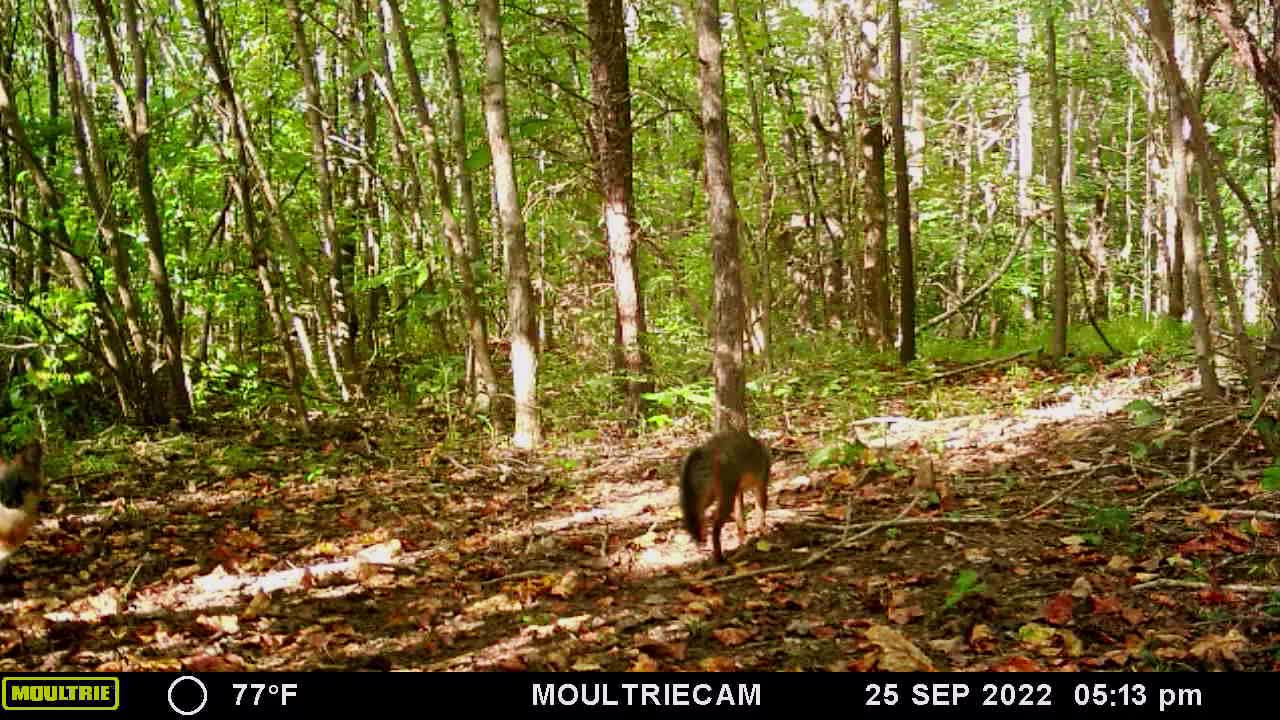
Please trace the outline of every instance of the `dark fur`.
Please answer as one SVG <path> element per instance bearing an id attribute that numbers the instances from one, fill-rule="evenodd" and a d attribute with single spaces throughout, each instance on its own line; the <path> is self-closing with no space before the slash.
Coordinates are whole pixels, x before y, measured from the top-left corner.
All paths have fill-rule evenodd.
<path id="1" fill-rule="evenodd" d="M 761 531 L 765 529 L 765 514 L 767 510 L 767 486 L 770 474 L 770 458 L 767 446 L 744 432 L 729 431 L 717 434 L 686 456 L 681 472 L 680 499 L 685 527 L 698 544 L 702 542 L 705 510 L 713 504 L 717 504 L 712 536 L 714 556 L 717 562 L 723 562 L 720 538 L 722 527 L 732 513 L 735 518 L 741 543 L 745 538 L 745 525 L 743 517 L 743 495 L 749 489 L 755 489 L 761 520 Z"/>

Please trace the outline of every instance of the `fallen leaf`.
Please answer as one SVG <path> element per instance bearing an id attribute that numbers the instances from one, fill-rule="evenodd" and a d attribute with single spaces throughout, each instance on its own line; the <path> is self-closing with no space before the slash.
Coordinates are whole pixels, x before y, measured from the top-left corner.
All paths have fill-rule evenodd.
<path id="1" fill-rule="evenodd" d="M 1064 592 L 1053 596 L 1043 606 L 1041 614 L 1046 621 L 1054 625 L 1065 625 L 1072 620 L 1073 599 L 1070 593 Z"/>
<path id="2" fill-rule="evenodd" d="M 734 647 L 742 644 L 751 637 L 752 633 L 744 629 L 732 627 L 717 628 L 711 632 L 711 635 L 722 644 L 728 647 Z"/>
<path id="3" fill-rule="evenodd" d="M 215 633 L 232 634 L 238 633 L 240 628 L 239 623 L 239 619 L 234 615 L 199 615 L 196 619 L 197 624 Z"/>
<path id="4" fill-rule="evenodd" d="M 1247 644 L 1245 639 L 1238 629 L 1233 628 L 1224 635 L 1210 635 L 1202 638 L 1193 643 L 1189 651 L 1191 655 L 1202 660 L 1213 662 L 1228 661 L 1234 661 Z"/>
<path id="5" fill-rule="evenodd" d="M 656 660 L 644 653 L 640 653 L 636 659 L 628 669 L 629 672 L 656 672 L 658 669 L 658 664 Z"/>
<path id="6" fill-rule="evenodd" d="M 884 625 L 875 625 L 868 629 L 865 634 L 868 641 L 879 647 L 881 651 L 876 665 L 882 670 L 892 672 L 906 672 L 935 671 L 928 656 L 897 630 Z"/>

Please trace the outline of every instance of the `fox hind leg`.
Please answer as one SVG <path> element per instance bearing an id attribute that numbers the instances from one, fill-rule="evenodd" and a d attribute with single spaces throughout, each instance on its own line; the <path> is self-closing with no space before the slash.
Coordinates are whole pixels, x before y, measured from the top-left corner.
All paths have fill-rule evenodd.
<path id="1" fill-rule="evenodd" d="M 765 534 L 766 530 L 767 494 L 767 487 L 761 483 L 756 489 L 756 497 L 758 508 L 760 515 L 760 521 L 759 526 L 761 535 Z"/>

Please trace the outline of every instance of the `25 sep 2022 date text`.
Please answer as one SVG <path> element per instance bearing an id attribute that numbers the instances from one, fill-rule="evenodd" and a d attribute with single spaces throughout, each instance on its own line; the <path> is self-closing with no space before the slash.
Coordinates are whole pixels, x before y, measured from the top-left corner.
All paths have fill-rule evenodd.
<path id="1" fill-rule="evenodd" d="M 1048 683 L 952 683 L 917 683 L 901 686 L 897 683 L 867 683 L 864 687 L 864 705 L 868 707 L 893 707 L 905 703 L 921 707 L 985 706 L 990 707 L 1055 707 L 1055 693 L 1064 690 Z M 1153 700 L 1159 710 L 1203 706 L 1203 694 L 1198 688 L 1164 688 L 1152 689 L 1141 683 L 1126 682 L 1122 683 L 1077 683 L 1071 690 L 1071 702 L 1080 707 L 1143 707 Z"/>

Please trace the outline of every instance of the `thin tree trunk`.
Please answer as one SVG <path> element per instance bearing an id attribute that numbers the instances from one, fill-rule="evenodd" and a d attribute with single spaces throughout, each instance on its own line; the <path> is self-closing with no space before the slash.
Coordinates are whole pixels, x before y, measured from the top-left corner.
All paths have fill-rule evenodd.
<path id="1" fill-rule="evenodd" d="M 863 275 L 865 279 L 867 316 L 864 325 L 873 345 L 886 349 L 893 345 L 887 236 L 888 220 L 888 203 L 885 182 L 885 137 L 882 119 L 883 81 L 879 58 L 879 19 L 874 13 L 875 4 L 869 0 L 861 0 L 858 13 L 860 58 L 858 90 L 854 93 L 859 103 L 858 112 L 863 121 L 859 130 L 864 166 L 864 210 Z"/>
<path id="2" fill-rule="evenodd" d="M 147 98 L 149 79 L 146 60 L 146 48 L 140 36 L 140 24 L 136 0 L 122 0 L 125 32 L 132 63 L 133 95 L 131 100 L 126 88 L 121 60 L 116 45 L 110 11 L 103 0 L 92 0 L 97 14 L 100 37 L 105 47 L 124 132 L 128 141 L 130 158 L 144 222 L 149 272 L 161 318 L 162 345 L 168 381 L 167 412 L 182 422 L 190 416 L 191 407 L 182 354 L 182 335 L 175 309 L 168 273 L 164 237 L 150 163 L 150 128 L 147 106 Z"/>
<path id="3" fill-rule="evenodd" d="M 122 330 L 115 320 L 115 311 L 105 290 L 86 264 L 72 249 L 72 243 L 63 218 L 65 203 L 62 196 L 54 186 L 28 139 L 12 99 L 6 76 L 0 74 L 0 126 L 4 126 L 22 163 L 29 171 L 37 192 L 47 209 L 59 254 L 75 288 L 92 299 L 95 308 L 94 323 L 97 333 L 97 352 L 104 367 L 108 370 L 116 391 L 118 404 L 123 415 L 129 420 L 147 420 L 147 409 L 141 391 L 135 357 L 131 356 Z"/>
<path id="4" fill-rule="evenodd" d="M 915 296 L 914 263 L 911 235 L 911 212 L 906 142 L 903 121 L 903 69 L 901 12 L 898 0 L 890 0 L 892 80 L 893 89 L 892 106 L 892 125 L 894 136 L 894 156 L 896 188 L 896 213 L 900 286 L 900 332 L 899 361 L 904 366 L 915 360 Z"/>
<path id="5" fill-rule="evenodd" d="M 322 240 L 322 253 L 329 261 L 327 285 L 332 311 L 327 318 L 326 339 L 331 353 L 336 353 L 336 360 L 331 357 L 340 394 L 344 402 L 351 398 L 351 371 L 354 366 L 354 344 L 348 314 L 346 288 L 350 271 L 350 257 L 343 247 L 346 241 L 339 237 L 334 199 L 335 191 L 328 146 L 331 124 L 322 111 L 322 99 L 313 54 L 296 0 L 286 0 L 305 96 L 304 114 L 311 139 L 311 158 L 319 201 L 319 219 Z"/>
<path id="6" fill-rule="evenodd" d="M 1203 274 L 1203 241 L 1199 215 L 1189 188 L 1189 174 L 1195 162 L 1195 155 L 1184 134 L 1184 128 L 1189 122 L 1187 112 L 1190 102 L 1180 76 L 1172 23 L 1164 0 L 1147 0 L 1151 36 L 1160 46 L 1160 58 L 1165 79 L 1169 106 L 1168 121 L 1171 148 L 1172 198 L 1177 210 L 1182 232 L 1181 240 L 1187 265 L 1185 279 L 1190 304 L 1193 337 L 1201 383 L 1201 393 L 1206 401 L 1216 400 L 1220 394 L 1215 364 L 1204 290 L 1201 281 Z"/>
<path id="7" fill-rule="evenodd" d="M 637 264 L 635 235 L 637 228 L 634 218 L 631 98 L 622 0 L 587 0 L 588 32 L 591 48 L 592 99 L 595 106 L 599 173 L 614 290 L 618 337 L 615 346 L 615 371 L 622 376 L 627 416 L 641 418 L 644 405 L 642 395 L 652 391 L 650 360 L 645 346 L 647 334 L 644 299 Z"/>
<path id="8" fill-rule="evenodd" d="M 1020 228 L 1030 223 L 1035 211 L 1033 198 L 1030 193 L 1030 184 L 1033 172 L 1034 145 L 1033 128 L 1033 107 L 1029 58 L 1031 54 L 1034 37 L 1029 11 L 1021 9 L 1016 15 L 1019 62 L 1015 81 L 1017 108 L 1017 195 L 1018 221 Z M 1036 300 L 1032 293 L 1024 293 L 1023 298 L 1023 317 L 1028 323 L 1036 320 Z M 1033 253 L 1028 252 L 1026 258 L 1028 275 L 1030 275 Z"/>
<path id="9" fill-rule="evenodd" d="M 124 316 L 130 342 L 137 360 L 134 364 L 136 377 L 142 396 L 133 398 L 132 402 L 144 408 L 142 419 L 147 422 L 166 422 L 164 405 L 151 392 L 151 347 L 146 335 L 140 307 L 133 290 L 129 246 L 119 233 L 114 211 L 109 204 L 110 193 L 108 173 L 99 140 L 96 118 L 88 96 L 79 38 L 75 31 L 75 18 L 67 0 L 49 0 L 55 4 L 54 16 L 64 62 L 63 66 L 72 113 L 75 120 L 74 143 L 82 170 L 87 177 L 84 187 L 87 198 L 97 220 L 97 229 L 107 249 L 115 279 L 115 291 Z"/>
<path id="10" fill-rule="evenodd" d="M 751 315 L 749 331 L 755 339 L 756 348 L 769 362 L 771 343 L 771 312 L 773 292 L 771 270 L 770 241 L 776 180 L 771 169 L 755 73 L 766 60 L 762 54 L 752 54 L 748 48 L 743 16 L 740 10 L 738 0 L 731 0 L 731 10 L 734 20 L 736 44 L 740 55 L 749 101 L 753 145 L 762 184 L 760 215 L 756 237 L 759 247 L 758 255 L 760 260 L 759 277 L 756 309 Z"/>
<path id="11" fill-rule="evenodd" d="M 461 72 L 461 62 L 457 46 L 456 31 L 454 26 L 452 0 L 439 0 L 442 27 L 445 43 L 445 63 L 451 98 L 449 125 L 452 160 L 458 176 L 459 198 L 463 220 L 463 230 L 470 261 L 477 265 L 483 256 L 479 235 L 479 227 L 474 195 L 472 175 L 467 163 L 466 108 Z"/>
<path id="12" fill-rule="evenodd" d="M 724 69 L 719 0 L 699 0 L 695 9 L 695 23 L 698 52 L 699 90 L 703 131 L 708 223 L 711 240 L 714 283 L 713 371 L 715 382 L 713 425 L 716 432 L 729 429 L 747 430 L 742 342 L 743 304 L 741 261 L 739 252 L 737 210 L 732 178 L 727 119 L 724 104 Z"/>
<path id="13" fill-rule="evenodd" d="M 427 104 L 416 62 L 412 54 L 410 41 L 397 0 L 386 0 L 390 21 L 397 39 L 402 63 L 409 85 L 420 131 L 427 146 L 437 198 L 440 204 L 444 234 L 460 279 L 464 316 L 479 380 L 474 405 L 479 412 L 486 413 L 498 392 L 497 377 L 493 367 L 488 346 L 488 333 L 486 320 L 478 299 L 470 255 L 454 213 L 452 195 L 447 178 L 434 122 Z"/>
<path id="14" fill-rule="evenodd" d="M 205 0 L 194 0 L 197 16 L 205 41 L 206 55 L 214 73 L 219 94 L 222 98 L 224 107 L 232 122 L 233 136 L 239 154 L 247 160 L 266 205 L 272 229 L 283 242 L 286 250 L 298 269 L 304 293 L 316 299 L 324 327 L 334 327 L 334 312 L 330 293 L 323 288 L 315 269 L 308 259 L 285 217 L 273 183 L 253 139 L 247 116 L 235 90 L 228 66 L 219 41 L 217 29 L 221 23 L 218 16 L 207 11 Z M 294 317 L 295 331 L 313 377 L 320 383 L 321 378 L 313 361 L 305 325 L 300 318 Z M 331 369 L 336 376 L 339 370 L 330 355 Z M 326 394 L 322 383 L 319 392 Z"/>
<path id="15" fill-rule="evenodd" d="M 493 165 L 498 214 L 506 252 L 513 383 L 515 399 L 515 426 L 511 442 L 517 448 L 532 449 L 541 442 L 541 433 L 537 402 L 537 309 L 530 276 L 525 227 L 518 190 L 508 123 L 504 51 L 498 4 L 498 0 L 479 0 L 479 18 L 485 52 L 486 75 L 484 93 L 484 105 L 489 144 Z"/>
<path id="16" fill-rule="evenodd" d="M 1049 157 L 1048 167 L 1050 188 L 1053 199 L 1055 250 L 1053 265 L 1054 280 L 1053 293 L 1053 329 L 1049 354 L 1058 359 L 1066 354 L 1068 315 L 1068 291 L 1066 266 L 1068 249 L 1064 198 L 1062 185 L 1063 167 L 1063 145 L 1062 112 L 1057 70 L 1055 12 L 1050 8 L 1046 17 L 1047 70 L 1049 77 L 1051 132 L 1053 139 L 1053 149 Z"/>

